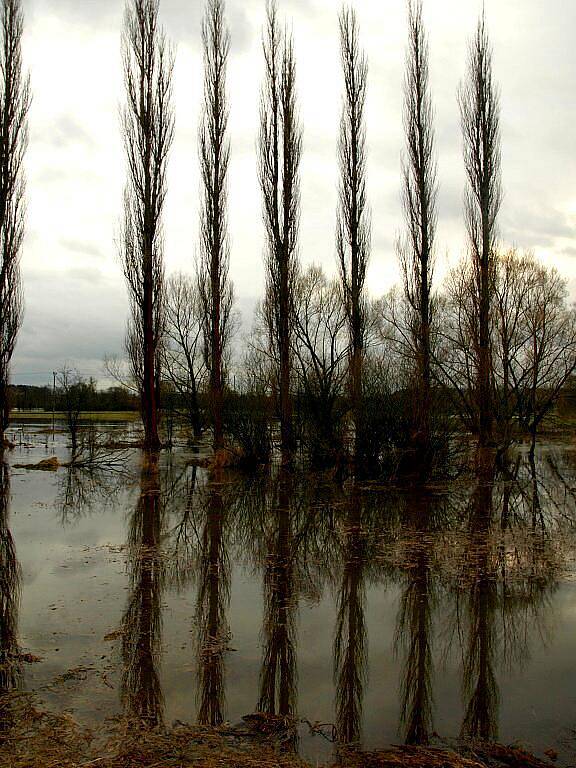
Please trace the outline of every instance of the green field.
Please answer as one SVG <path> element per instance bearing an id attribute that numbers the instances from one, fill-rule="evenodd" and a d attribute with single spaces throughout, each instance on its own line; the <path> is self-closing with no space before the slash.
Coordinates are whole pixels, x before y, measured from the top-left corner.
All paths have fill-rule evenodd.
<path id="1" fill-rule="evenodd" d="M 81 422 L 115 422 L 136 421 L 140 419 L 140 414 L 136 411 L 87 411 L 82 413 L 80 418 Z M 50 411 L 23 411 L 11 411 L 11 422 L 28 421 L 51 422 L 54 414 Z M 66 417 L 65 413 L 56 411 L 54 415 L 57 421 L 63 421 Z"/>

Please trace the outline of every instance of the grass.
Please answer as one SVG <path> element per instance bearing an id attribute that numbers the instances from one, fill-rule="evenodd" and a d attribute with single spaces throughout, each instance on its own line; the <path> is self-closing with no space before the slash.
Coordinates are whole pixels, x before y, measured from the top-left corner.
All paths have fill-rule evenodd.
<path id="1" fill-rule="evenodd" d="M 215 728 L 179 724 L 171 729 L 161 727 L 147 728 L 140 722 L 120 718 L 107 720 L 105 730 L 93 732 L 78 725 L 70 715 L 58 715 L 40 710 L 30 694 L 17 693 L 0 696 L 0 768 L 174 768 L 314 768 L 284 746 L 279 745 L 269 730 L 248 732 L 244 726 L 239 730 L 226 725 Z M 552 763 L 542 761 L 517 747 L 475 742 L 437 748 L 400 746 L 373 752 L 340 749 L 326 768 L 551 768 Z M 286 731 L 286 722 L 282 720 L 282 731 Z"/>

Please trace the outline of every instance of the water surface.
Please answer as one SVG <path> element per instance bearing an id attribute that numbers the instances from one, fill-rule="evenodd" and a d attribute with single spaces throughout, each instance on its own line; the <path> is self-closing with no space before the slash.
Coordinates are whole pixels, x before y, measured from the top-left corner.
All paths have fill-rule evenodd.
<path id="1" fill-rule="evenodd" d="M 520 742 L 538 752 L 553 747 L 568 756 L 576 720 L 576 580 L 576 453 L 567 447 L 543 446 L 534 463 L 520 450 L 508 470 L 482 482 L 466 478 L 425 490 L 339 484 L 325 475 L 289 474 L 279 469 L 250 476 L 193 467 L 193 452 L 181 447 L 144 463 L 138 450 L 123 450 L 119 464 L 44 472 L 13 468 L 53 455 L 68 457 L 64 435 L 53 438 L 28 425 L 21 445 L 5 456 L 0 524 L 0 658 L 18 662 L 1 665 L 0 689 L 22 688 L 36 693 L 48 708 L 71 713 L 80 722 L 95 726 L 116 713 L 137 717 L 152 725 L 173 722 L 235 723 L 254 711 L 294 716 L 302 721 L 296 746 L 305 757 L 322 760 L 331 754 L 333 742 L 358 742 L 367 750 L 402 741 L 425 742 L 436 733 L 446 738 L 461 735 Z M 312 735 L 308 724 L 320 723 L 322 734 Z"/>

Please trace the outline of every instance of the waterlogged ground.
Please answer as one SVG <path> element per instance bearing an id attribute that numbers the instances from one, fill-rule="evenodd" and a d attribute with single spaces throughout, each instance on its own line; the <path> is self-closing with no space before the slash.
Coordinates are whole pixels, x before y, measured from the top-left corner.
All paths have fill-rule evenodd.
<path id="1" fill-rule="evenodd" d="M 520 451 L 507 471 L 481 483 L 467 478 L 424 491 L 338 484 L 324 475 L 289 475 L 279 470 L 247 477 L 222 470 L 209 472 L 190 463 L 198 454 L 180 447 L 144 464 L 138 450 L 122 447 L 122 427 L 108 428 L 115 449 L 98 455 L 97 466 L 49 472 L 14 467 L 54 456 L 68 460 L 65 436 L 41 434 L 39 426 L 27 425 L 16 449 L 6 454 L 0 521 L 0 688 L 34 691 L 46 707 L 92 727 L 119 713 L 151 723 L 237 723 L 254 712 L 296 716 L 300 721 L 297 748 L 310 761 L 329 759 L 335 742 L 360 742 L 366 750 L 431 737 L 473 736 L 523 744 L 540 754 L 554 748 L 565 761 L 573 758 L 576 717 L 576 452 L 567 446 L 543 446 L 533 465 Z"/>

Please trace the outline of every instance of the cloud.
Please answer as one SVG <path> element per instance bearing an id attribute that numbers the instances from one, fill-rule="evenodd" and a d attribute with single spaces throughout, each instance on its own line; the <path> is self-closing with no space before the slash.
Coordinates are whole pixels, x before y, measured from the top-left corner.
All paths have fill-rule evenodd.
<path id="1" fill-rule="evenodd" d="M 127 312 L 127 303 L 123 286 L 112 283 L 96 270 L 78 268 L 61 273 L 44 270 L 24 273 L 24 283 L 26 295 L 25 321 L 19 337 L 13 370 L 15 383 L 23 383 L 24 375 L 31 371 L 38 373 L 44 371 L 46 382 L 50 380 L 51 371 L 56 370 L 66 362 L 72 364 L 88 375 L 99 375 L 102 370 L 102 362 L 106 354 L 121 353 Z M 34 376 L 34 382 L 39 383 L 40 377 Z"/>
<path id="2" fill-rule="evenodd" d="M 63 248 L 75 254 L 80 255 L 88 256 L 101 259 L 103 254 L 100 248 L 89 242 L 85 242 L 80 240 L 62 238 L 60 242 Z"/>
<path id="3" fill-rule="evenodd" d="M 502 218 L 502 228 L 508 240 L 522 247 L 552 246 L 557 239 L 562 238 L 576 239 L 576 227 L 570 223 L 568 216 L 562 211 L 547 207 L 543 201 L 537 207 L 517 206 L 509 206 L 506 213 Z"/>
<path id="4" fill-rule="evenodd" d="M 67 114 L 61 114 L 52 125 L 50 131 L 45 134 L 51 144 L 57 148 L 67 148 L 74 144 L 82 144 L 89 152 L 95 145 L 93 137 L 82 126 L 75 118 Z"/>
<path id="5" fill-rule="evenodd" d="M 111 16 L 118 15 L 119 9 L 123 7 L 121 0 L 24 0 L 24 9 L 31 14 L 33 18 L 49 15 L 57 17 L 60 22 L 71 24 L 81 24 L 85 25 L 106 22 Z"/>

